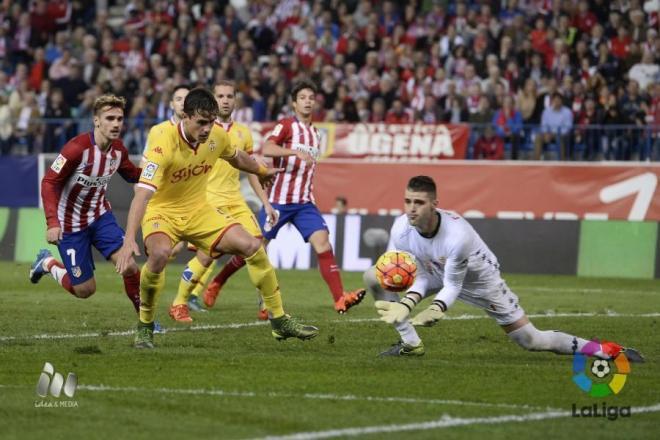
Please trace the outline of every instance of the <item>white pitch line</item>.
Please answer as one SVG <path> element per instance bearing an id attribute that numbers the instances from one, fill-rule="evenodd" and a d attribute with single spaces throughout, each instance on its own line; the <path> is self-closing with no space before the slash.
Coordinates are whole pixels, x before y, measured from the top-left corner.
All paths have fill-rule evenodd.
<path id="1" fill-rule="evenodd" d="M 25 339 L 44 339 L 48 340 L 61 339 L 84 338 L 93 338 L 105 336 L 129 336 L 135 333 L 135 330 L 98 332 L 59 334 L 44 334 L 17 336 L 0 336 L 0 341 L 7 341 Z M 211 325 L 194 325 L 186 328 L 180 327 L 174 327 L 165 329 L 167 333 L 172 332 L 199 331 L 225 329 L 234 329 L 266 325 L 268 323 L 261 321 L 253 321 L 255 322 Z"/>
<path id="2" fill-rule="evenodd" d="M 582 288 L 560 287 L 552 288 L 554 287 L 547 287 L 516 285 L 512 286 L 508 286 L 515 292 L 523 291 L 544 292 L 568 292 L 591 293 L 602 294 L 615 293 L 619 294 L 623 293 L 628 294 L 660 294 L 660 292 L 651 290 L 636 290 L 600 288 Z"/>
<path id="3" fill-rule="evenodd" d="M 84 390 L 96 392 L 123 392 L 154 393 L 214 396 L 272 398 L 288 398 L 318 400 L 330 400 L 376 402 L 421 404 L 434 405 L 444 405 L 467 406 L 532 410 L 546 409 L 556 411 L 554 408 L 525 405 L 469 401 L 442 399 L 426 399 L 402 397 L 388 397 L 307 393 L 302 394 L 271 392 L 229 391 L 217 389 L 183 389 L 161 388 L 117 387 L 102 385 L 79 385 L 76 390 Z"/>
<path id="4" fill-rule="evenodd" d="M 381 425 L 338 429 L 312 432 L 303 432 L 279 436 L 268 436 L 258 440 L 312 440 L 339 437 L 353 437 L 372 434 L 441 429 L 459 426 L 482 425 L 510 423 L 519 423 L 552 419 L 572 416 L 570 411 L 553 410 L 549 411 L 519 415 L 515 414 L 490 417 L 462 418 L 452 417 L 446 415 L 439 419 L 426 422 L 403 424 Z M 660 404 L 655 404 L 651 406 L 631 408 L 631 414 L 655 412 L 660 411 Z"/>
<path id="5" fill-rule="evenodd" d="M 94 338 L 106 336 L 129 336 L 134 334 L 134 330 L 128 330 L 118 331 L 56 334 L 44 334 L 13 336 L 0 336 L 0 342 L 7 341 L 31 339 L 42 340 L 49 340 L 83 338 Z M 572 317 L 589 318 L 593 317 L 612 318 L 647 318 L 660 317 L 660 312 L 639 314 L 620 314 L 616 312 L 609 312 L 605 314 L 589 313 L 559 313 L 549 312 L 545 314 L 529 314 L 528 317 L 536 319 L 539 318 L 557 318 Z M 166 332 L 204 331 L 209 330 L 234 329 L 267 325 L 267 322 L 261 321 L 254 321 L 246 323 L 218 324 L 194 325 L 188 328 L 178 327 L 167 328 Z M 447 320 L 451 321 L 491 319 L 488 315 L 474 315 L 462 314 L 464 315 L 448 316 L 444 317 L 443 321 Z M 360 318 L 358 319 L 340 319 L 332 320 L 329 322 L 333 324 L 340 323 L 350 323 L 379 322 L 378 318 Z"/>

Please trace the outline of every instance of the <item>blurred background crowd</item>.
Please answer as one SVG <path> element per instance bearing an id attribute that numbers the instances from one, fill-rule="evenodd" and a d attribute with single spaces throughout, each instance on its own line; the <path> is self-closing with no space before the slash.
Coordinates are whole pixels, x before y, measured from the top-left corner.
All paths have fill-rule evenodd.
<path id="1" fill-rule="evenodd" d="M 550 150 L 560 158 L 584 160 L 617 159 L 659 159 L 660 89 L 659 0 L 622 0 L 380 1 L 358 0 L 165 1 L 159 0 L 36 1 L 2 0 L 0 7 L 0 144 L 3 155 L 58 151 L 71 135 L 91 128 L 90 105 L 97 96 L 108 91 L 128 99 L 125 143 L 133 153 L 141 152 L 150 124 L 169 118 L 170 91 L 178 84 L 211 86 L 218 78 L 235 80 L 238 92 L 234 119 L 243 122 L 272 121 L 290 113 L 289 86 L 299 78 L 313 78 L 319 89 L 314 121 L 358 123 L 470 123 L 472 130 L 468 158 L 541 158 Z"/>

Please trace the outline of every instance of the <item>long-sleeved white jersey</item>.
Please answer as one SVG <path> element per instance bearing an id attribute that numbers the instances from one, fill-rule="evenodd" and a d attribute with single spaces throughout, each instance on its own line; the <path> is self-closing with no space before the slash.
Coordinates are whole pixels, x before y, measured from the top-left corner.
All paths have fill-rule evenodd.
<path id="1" fill-rule="evenodd" d="M 459 295 L 464 299 L 482 300 L 502 287 L 502 282 L 497 258 L 469 223 L 459 215 L 443 210 L 436 210 L 441 222 L 434 236 L 430 238 L 423 237 L 408 221 L 405 214 L 396 219 L 391 229 L 390 248 L 408 252 L 415 257 L 417 264 L 417 274 L 414 284 L 409 290 L 424 296 L 435 289 L 439 289 L 435 299 L 443 302 L 448 309 Z"/>

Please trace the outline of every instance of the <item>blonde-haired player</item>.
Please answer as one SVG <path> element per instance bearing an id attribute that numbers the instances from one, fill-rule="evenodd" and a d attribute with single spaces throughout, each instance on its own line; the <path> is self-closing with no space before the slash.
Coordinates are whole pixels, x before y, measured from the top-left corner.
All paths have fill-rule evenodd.
<path id="1" fill-rule="evenodd" d="M 261 231 L 256 219 L 244 199 L 240 191 L 240 178 L 239 171 L 224 160 L 218 160 L 210 175 L 207 188 L 207 202 L 221 212 L 233 218 L 243 226 L 248 233 L 261 240 Z M 199 300 L 199 296 L 213 270 L 213 259 L 199 250 L 188 263 L 182 274 L 177 295 L 170 309 L 170 316 L 178 322 L 192 322 L 189 311 L 205 311 Z M 247 126 L 233 121 L 232 116 L 235 103 L 235 85 L 229 81 L 219 81 L 214 87 L 214 95 L 219 107 L 219 115 L 216 121 L 228 134 L 232 146 L 249 154 L 253 152 L 253 142 L 250 130 Z M 263 204 L 268 215 L 276 222 L 276 214 L 269 202 L 266 194 L 255 175 L 248 174 L 248 179 L 252 188 Z M 268 317 L 266 310 L 259 310 L 259 318 L 265 321 Z M 234 260 L 244 260 L 240 255 L 234 255 L 228 264 L 234 264 Z M 210 308 L 216 300 L 213 296 L 213 303 L 206 303 Z"/>

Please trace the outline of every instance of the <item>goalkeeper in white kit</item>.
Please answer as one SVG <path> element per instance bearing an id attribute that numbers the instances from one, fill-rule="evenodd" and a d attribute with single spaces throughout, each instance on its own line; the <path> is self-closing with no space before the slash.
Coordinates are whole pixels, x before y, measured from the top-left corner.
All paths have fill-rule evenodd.
<path id="1" fill-rule="evenodd" d="M 397 218 L 391 230 L 391 248 L 407 252 L 417 260 L 417 277 L 403 298 L 382 288 L 375 276 L 375 266 L 364 273 L 365 283 L 375 298 L 375 305 L 383 321 L 394 325 L 400 336 L 400 341 L 380 355 L 385 356 L 420 356 L 424 354 L 424 346 L 413 326 L 433 326 L 457 299 L 482 309 L 500 325 L 509 338 L 525 349 L 532 351 L 549 351 L 559 354 L 574 354 L 592 342 L 582 338 L 557 331 L 539 330 L 532 324 L 520 305 L 517 295 L 512 292 L 501 277 L 497 258 L 467 221 L 458 215 L 437 208 L 436 185 L 432 178 L 425 176 L 416 176 L 409 180 L 405 193 L 405 214 Z M 593 356 L 603 359 L 614 359 L 622 350 L 630 362 L 644 362 L 640 352 L 613 342 L 603 342 L 595 350 L 590 346 Z M 433 297 L 429 306 L 411 319 L 409 315 L 418 303 L 425 297 Z"/>

